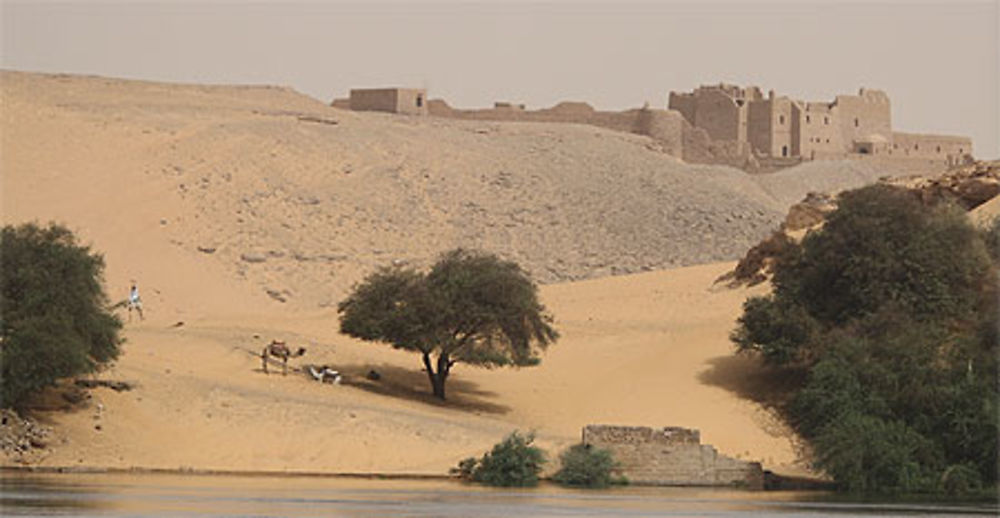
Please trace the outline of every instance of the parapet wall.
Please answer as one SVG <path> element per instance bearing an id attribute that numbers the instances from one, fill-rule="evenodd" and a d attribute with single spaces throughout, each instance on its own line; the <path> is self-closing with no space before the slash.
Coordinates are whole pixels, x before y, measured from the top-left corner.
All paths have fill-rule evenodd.
<path id="1" fill-rule="evenodd" d="M 643 485 L 738 486 L 756 489 L 763 489 L 764 473 L 760 463 L 744 461 L 719 454 L 713 446 L 700 444 L 700 434 L 698 430 L 675 427 L 660 428 L 601 425 L 588 425 L 583 430 L 583 444 L 610 450 L 619 466 L 619 471 L 633 483 Z"/>

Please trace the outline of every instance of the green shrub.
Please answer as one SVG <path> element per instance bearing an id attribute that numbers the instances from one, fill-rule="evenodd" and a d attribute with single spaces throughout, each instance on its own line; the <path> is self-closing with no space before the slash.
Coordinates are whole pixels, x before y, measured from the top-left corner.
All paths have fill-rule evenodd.
<path id="1" fill-rule="evenodd" d="M 532 445 L 534 438 L 532 434 L 522 435 L 515 431 L 495 446 L 479 460 L 472 458 L 463 460 L 455 471 L 465 479 L 493 486 L 510 487 L 532 487 L 538 485 L 538 476 L 545 461 L 545 453 L 539 448 Z"/>
<path id="2" fill-rule="evenodd" d="M 118 357 L 120 341 L 118 334 L 122 324 L 108 309 L 108 299 L 102 287 L 103 258 L 90 252 L 89 248 L 77 245 L 71 231 L 55 224 L 43 229 L 32 223 L 16 227 L 6 226 L 0 232 L 0 343 L 0 378 L 2 382 L 0 393 L 0 407 L 22 407 L 31 395 L 65 377 L 93 371 L 101 365 Z"/>
<path id="3" fill-rule="evenodd" d="M 967 464 L 956 464 L 948 467 L 943 473 L 940 480 L 940 488 L 945 494 L 956 496 L 963 496 L 979 492 L 982 488 L 982 481 L 979 472 L 974 466 Z"/>
<path id="4" fill-rule="evenodd" d="M 589 445 L 575 444 L 560 455 L 561 467 L 552 478 L 562 485 L 591 488 L 604 488 L 615 483 L 621 483 L 625 479 L 617 479 L 612 476 L 612 472 L 615 468 L 616 464 L 610 451 L 603 449 L 594 448 Z"/>
<path id="5" fill-rule="evenodd" d="M 852 412 L 829 424 L 812 443 L 817 456 L 816 465 L 833 476 L 840 486 L 850 492 L 869 493 L 890 493 L 927 491 L 935 485 L 933 476 L 940 463 L 934 444 L 899 421 L 885 421 L 881 419 Z"/>
<path id="6" fill-rule="evenodd" d="M 971 491 L 997 484 L 999 403 L 997 387 L 1000 334 L 997 323 L 1000 219 L 984 230 L 975 230 L 962 212 L 949 205 L 925 206 L 915 195 L 902 189 L 880 185 L 843 193 L 823 228 L 809 233 L 800 245 L 790 245 L 775 264 L 773 295 L 748 299 L 731 338 L 739 351 L 756 354 L 769 363 L 792 368 L 781 371 L 804 374 L 789 388 L 783 379 L 774 382 L 789 393 L 774 404 L 815 453 L 818 467 L 828 472 L 843 489 L 856 492 Z"/>

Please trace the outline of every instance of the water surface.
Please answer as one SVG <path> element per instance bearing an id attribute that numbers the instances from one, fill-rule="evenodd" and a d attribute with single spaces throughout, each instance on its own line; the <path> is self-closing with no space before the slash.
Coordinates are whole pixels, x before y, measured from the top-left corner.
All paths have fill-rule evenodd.
<path id="1" fill-rule="evenodd" d="M 158 517 L 192 516 L 207 517 L 363 517 L 390 516 L 413 517 L 578 517 L 699 516 L 726 517 L 768 516 L 944 516 L 997 515 L 997 507 L 985 504 L 852 502 L 818 492 L 752 492 L 726 489 L 625 487 L 598 492 L 566 489 L 551 485 L 530 489 L 493 489 L 447 481 L 383 480 L 328 478 L 95 474 L 27 474 L 7 472 L 0 485 L 0 510 L 4 516 Z"/>

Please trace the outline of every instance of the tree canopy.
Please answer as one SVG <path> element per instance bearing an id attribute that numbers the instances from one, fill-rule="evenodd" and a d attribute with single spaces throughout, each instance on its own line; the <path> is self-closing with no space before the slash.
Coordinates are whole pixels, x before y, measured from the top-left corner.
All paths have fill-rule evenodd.
<path id="1" fill-rule="evenodd" d="M 490 368 L 501 366 L 530 366 L 539 363 L 537 352 L 557 340 L 559 334 L 552 326 L 552 317 L 538 299 L 536 285 L 517 264 L 487 253 L 459 249 L 444 253 L 427 273 L 403 267 L 382 268 L 364 279 L 338 307 L 341 332 L 363 340 L 387 343 L 396 348 L 420 353 L 435 396 L 445 400 L 445 383 L 452 368 L 458 362 Z"/>
<path id="2" fill-rule="evenodd" d="M 820 230 L 810 232 L 799 245 L 792 243 L 776 264 L 773 294 L 748 299 L 732 337 L 739 351 L 757 354 L 767 363 L 785 370 L 771 371 L 803 382 L 777 405 L 793 428 L 812 445 L 817 466 L 831 475 L 844 489 L 864 492 L 955 491 L 995 484 L 997 477 L 998 394 L 997 257 L 988 253 L 988 243 L 996 237 L 996 224 L 987 231 L 978 232 L 960 210 L 945 204 L 929 206 L 904 189 L 879 185 L 842 193 L 837 207 Z"/>
<path id="3" fill-rule="evenodd" d="M 86 247 L 78 245 L 72 233 L 64 227 L 54 224 L 44 229 L 32 223 L 15 227 L 5 225 L 0 233 L 0 369 L 2 384 L 0 407 L 20 407 L 34 393 L 61 378 L 93 371 L 101 365 L 117 358 L 121 341 L 118 335 L 122 322 L 108 310 L 108 299 L 102 286 L 103 258 Z"/>

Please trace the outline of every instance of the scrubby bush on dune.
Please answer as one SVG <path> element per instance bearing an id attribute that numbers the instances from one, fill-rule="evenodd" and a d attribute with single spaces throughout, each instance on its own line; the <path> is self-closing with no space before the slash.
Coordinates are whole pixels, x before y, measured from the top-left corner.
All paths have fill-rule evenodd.
<path id="1" fill-rule="evenodd" d="M 523 435 L 515 431 L 495 446 L 480 459 L 469 458 L 460 462 L 458 468 L 453 470 L 460 478 L 493 486 L 508 487 L 532 487 L 538 484 L 538 476 L 546 460 L 544 451 L 532 445 L 534 438 L 533 434 Z"/>
<path id="2" fill-rule="evenodd" d="M 102 286 L 103 258 L 86 247 L 77 245 L 73 234 L 66 228 L 54 224 L 44 229 L 33 223 L 15 227 L 6 225 L 0 232 L 0 362 L 2 385 L 0 392 L 0 406 L 17 408 L 23 405 L 31 395 L 62 378 L 92 371 L 117 357 L 119 353 L 121 321 L 108 310 L 108 299 Z"/>
<path id="3" fill-rule="evenodd" d="M 962 212 L 948 205 L 927 206 L 906 190 L 885 186 L 873 186 L 845 193 L 822 229 L 810 233 L 775 265 L 773 294 L 749 299 L 732 337 L 739 351 L 760 355 L 766 362 L 799 371 L 804 381 L 780 408 L 790 423 L 812 446 L 818 464 L 846 490 L 865 492 L 938 491 L 958 492 L 997 482 L 997 359 L 998 355 L 996 250 L 996 225 L 978 233 Z"/>

